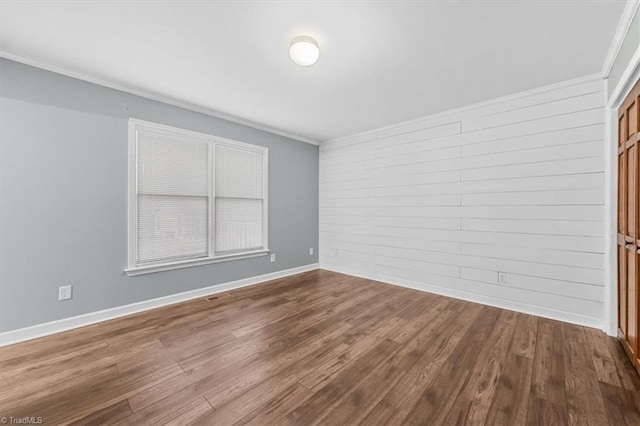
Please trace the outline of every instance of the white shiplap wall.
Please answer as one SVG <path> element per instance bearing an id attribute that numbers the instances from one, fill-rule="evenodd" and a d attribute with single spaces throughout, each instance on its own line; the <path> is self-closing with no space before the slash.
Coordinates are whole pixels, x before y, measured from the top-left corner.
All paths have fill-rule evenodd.
<path id="1" fill-rule="evenodd" d="M 596 78 L 548 88 L 363 134 L 325 142 L 320 146 L 320 261 L 322 267 L 451 296 L 591 326 L 602 327 L 604 312 L 604 82 Z M 506 284 L 498 284 L 498 271 L 506 272 Z"/>

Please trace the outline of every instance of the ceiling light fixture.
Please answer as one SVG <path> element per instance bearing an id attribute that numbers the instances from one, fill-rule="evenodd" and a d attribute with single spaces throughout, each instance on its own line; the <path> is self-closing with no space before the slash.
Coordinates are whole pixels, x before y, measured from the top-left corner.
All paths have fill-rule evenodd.
<path id="1" fill-rule="evenodd" d="M 317 41 L 311 37 L 307 36 L 297 36 L 291 42 L 289 53 L 293 62 L 301 66 L 311 66 L 318 60 L 319 54 L 319 49 Z"/>

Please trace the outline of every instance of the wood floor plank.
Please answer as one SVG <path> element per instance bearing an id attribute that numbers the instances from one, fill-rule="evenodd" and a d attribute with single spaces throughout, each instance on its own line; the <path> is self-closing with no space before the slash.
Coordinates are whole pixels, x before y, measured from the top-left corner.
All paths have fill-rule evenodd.
<path id="1" fill-rule="evenodd" d="M 408 321 L 407 325 L 403 327 L 392 335 L 388 337 L 399 343 L 407 343 L 417 333 L 431 323 L 451 302 L 451 300 L 442 298 L 436 298 L 426 301 L 422 299 L 417 300 L 406 309 L 398 313 L 397 316 Z"/>
<path id="2" fill-rule="evenodd" d="M 527 422 L 531 377 L 533 365 L 533 360 L 524 356 L 513 354 L 508 359 L 501 376 L 490 408 L 487 416 L 485 425 L 523 425 Z"/>
<path id="3" fill-rule="evenodd" d="M 299 360 L 336 340 L 352 326 L 345 324 L 340 327 L 326 330 L 312 339 L 305 340 L 296 345 L 296 349 L 289 352 L 285 352 L 275 356 L 268 354 L 252 362 L 230 375 L 226 376 L 224 381 L 218 381 L 212 386 L 207 386 L 204 395 L 214 408 L 222 406 L 241 394 L 247 389 L 290 367 Z"/>
<path id="4" fill-rule="evenodd" d="M 301 382 L 306 387 L 316 392 L 329 383 L 338 375 L 340 370 L 372 345 L 378 339 L 388 338 L 400 343 L 415 336 L 419 331 L 431 333 L 428 338 L 433 339 L 433 329 L 446 320 L 447 316 L 437 317 L 441 310 L 450 304 L 450 300 L 438 300 L 438 304 L 428 304 L 433 310 L 424 314 L 420 321 L 412 321 L 408 326 L 403 323 L 393 323 L 393 317 L 389 319 L 390 326 L 379 327 L 375 322 L 375 329 L 369 331 L 373 324 L 367 323 L 349 332 L 361 338 L 355 341 L 350 336 L 347 340 L 351 345 L 350 349 L 340 357 L 325 365 L 305 377 Z M 412 343 L 410 347 L 421 342 L 419 335 Z M 413 331 L 412 336 L 406 333 Z M 422 325 L 421 329 L 415 327 Z"/>
<path id="5" fill-rule="evenodd" d="M 529 397 L 529 402 L 527 416 L 527 424 L 531 426 L 546 425 L 567 425 L 568 418 L 567 420 L 566 408 L 548 401 L 537 396 L 532 393 Z"/>
<path id="6" fill-rule="evenodd" d="M 617 339 L 607 338 L 606 343 L 615 365 L 621 386 L 629 390 L 640 392 L 640 376 L 636 374 L 634 368 L 623 349 L 621 342 Z"/>
<path id="7" fill-rule="evenodd" d="M 128 401 L 125 399 L 99 410 L 95 411 L 80 419 L 71 423 L 73 425 L 81 426 L 86 425 L 113 425 L 128 417 L 132 414 Z"/>
<path id="8" fill-rule="evenodd" d="M 234 352 L 224 355 L 231 355 L 225 361 L 224 366 L 220 367 L 218 357 L 210 363 L 205 363 L 187 372 L 181 377 L 151 389 L 147 389 L 131 397 L 130 402 L 134 411 L 139 407 L 147 405 L 165 397 L 184 387 L 195 387 L 213 404 L 221 405 L 231 396 L 284 369 L 295 362 L 301 357 L 316 350 L 327 342 L 341 335 L 352 326 L 342 323 L 334 323 L 333 327 L 311 330 L 307 334 L 300 333 L 296 339 L 290 339 L 289 351 L 277 350 L 271 352 L 267 351 L 241 352 L 242 359 Z"/>
<path id="9" fill-rule="evenodd" d="M 591 329 L 585 329 L 585 333 L 595 370 L 599 381 L 620 387 L 622 386 L 620 380 L 617 369 L 606 342 L 608 338 L 602 331 Z"/>
<path id="10" fill-rule="evenodd" d="M 370 375 L 378 366 L 395 353 L 400 346 L 399 344 L 388 339 L 385 339 L 369 351 L 359 357 L 357 361 L 351 364 L 349 368 L 344 369 L 334 380 L 315 394 L 312 399 L 306 401 L 288 414 L 283 420 L 287 424 L 300 424 L 311 425 L 316 424 L 337 404 L 338 404 L 348 391 L 356 387 Z"/>
<path id="11" fill-rule="evenodd" d="M 17 417 L 27 416 L 37 412 L 39 416 L 46 414 L 52 416 L 60 413 L 57 406 L 70 398 L 82 394 L 82 390 L 89 388 L 92 384 L 107 381 L 117 377 L 119 373 L 115 365 L 111 365 L 99 368 L 91 368 L 87 371 L 80 371 L 78 375 L 67 373 L 66 379 L 58 381 L 46 387 L 32 387 L 28 381 L 17 388 L 4 388 L 0 405 L 3 409 L 10 408 L 10 416 Z M 77 417 L 83 417 L 87 413 Z"/>
<path id="12" fill-rule="evenodd" d="M 278 421 L 291 411 L 292 407 L 296 407 L 313 397 L 314 393 L 309 390 L 302 385 L 296 383 L 289 388 L 284 390 L 268 401 L 268 402 L 238 421 L 238 424 L 248 424 L 258 426 L 273 424 L 278 424 Z"/>
<path id="13" fill-rule="evenodd" d="M 127 425 L 136 426 L 144 424 L 164 424 L 171 423 L 188 424 L 213 412 L 213 409 L 204 397 L 194 392 L 187 391 L 183 391 L 172 395 L 129 416 L 116 423 L 119 425 Z"/>
<path id="14" fill-rule="evenodd" d="M 515 354 L 532 359 L 534 358 L 538 323 L 539 318 L 534 316 L 523 314 L 518 315 L 518 321 L 514 337 L 513 347 Z"/>
<path id="15" fill-rule="evenodd" d="M 174 375 L 156 386 L 138 390 L 128 397 L 129 404 L 133 412 L 137 413 L 154 404 L 164 399 L 177 393 L 183 392 L 187 388 L 195 384 L 201 376 L 195 376 L 190 372 L 183 372 L 185 373 Z"/>
<path id="16" fill-rule="evenodd" d="M 562 340 L 561 322 L 545 319 L 539 319 L 538 332 L 535 350 L 531 387 L 531 392 L 528 411 L 528 424 L 532 425 L 545 424 L 552 424 L 565 425 L 568 421 L 566 406 L 566 399 L 564 363 L 564 352 Z"/>
<path id="17" fill-rule="evenodd" d="M 44 424 L 256 424 L 398 425 L 403 424 L 456 425 L 636 425 L 640 424 L 640 380 L 617 340 L 595 330 L 327 271 L 317 270 L 195 300 L 184 302 L 0 349 L 0 417 L 42 416 Z"/>
<path id="18" fill-rule="evenodd" d="M 468 381 L 471 369 L 480 353 L 483 344 L 490 335 L 492 331 L 500 313 L 498 309 L 490 307 L 484 307 L 476 319 L 462 339 L 464 343 L 457 346 L 434 380 L 421 395 L 403 422 L 405 424 L 423 424 L 429 422 L 436 424 L 442 424 L 455 400 L 456 396 Z"/>
<path id="19" fill-rule="evenodd" d="M 362 422 L 362 424 L 375 425 L 400 424 L 407 416 L 425 390 L 429 386 L 451 354 L 460 343 L 463 337 L 482 309 L 480 305 L 468 305 L 460 301 L 455 301 L 434 320 L 434 330 L 432 336 L 433 343 L 423 353 L 420 358 L 408 372 L 398 381 L 372 410 Z"/>
<path id="20" fill-rule="evenodd" d="M 561 327 L 564 352 L 565 385 L 566 389 L 568 424 L 609 425 L 608 416 L 604 404 L 597 376 L 583 327 L 571 324 L 563 323 Z"/>
<path id="21" fill-rule="evenodd" d="M 315 310 L 305 310 L 244 336 L 236 341 L 218 346 L 214 346 L 207 351 L 194 354 L 190 357 L 184 356 L 179 360 L 181 367 L 187 371 L 206 363 L 211 363 L 213 359 L 218 364 L 218 357 L 234 352 L 234 356 L 238 360 L 239 351 L 253 353 L 259 352 L 266 347 L 274 350 L 276 345 L 286 348 L 285 344 L 292 344 L 289 336 L 294 336 L 298 339 L 306 333 L 312 333 L 325 326 L 338 323 L 342 319 L 339 315 L 367 308 L 363 300 L 388 289 L 378 288 L 376 293 L 363 292 L 365 299 L 357 298 L 352 298 L 331 306 L 319 307 Z"/>
<path id="22" fill-rule="evenodd" d="M 7 346 L 0 348 L 0 375 L 2 379 L 23 374 L 49 366 L 67 362 L 73 362 L 73 359 L 83 356 L 89 353 L 102 350 L 109 345 L 103 337 L 99 339 L 74 341 L 73 337 L 66 334 L 78 334 L 75 330 L 61 334 L 60 340 L 47 337 L 41 338 L 15 345 Z"/>
<path id="23" fill-rule="evenodd" d="M 380 340 L 377 336 L 366 335 L 362 334 L 359 340 L 355 341 L 351 341 L 344 353 L 337 357 L 328 359 L 318 368 L 307 373 L 304 377 L 300 379 L 300 383 L 315 393 L 330 383 L 335 377 L 339 375 L 342 370 L 352 362 L 357 359 L 360 355 L 368 350 Z"/>
<path id="24" fill-rule="evenodd" d="M 603 398 L 606 403 L 607 411 L 612 425 L 625 425 L 629 426 L 640 425 L 640 397 L 637 393 L 621 387 L 601 382 L 599 385 Z"/>
<path id="25" fill-rule="evenodd" d="M 490 335 L 482 346 L 481 351 L 471 370 L 468 380 L 458 394 L 444 421 L 445 424 L 484 424 L 495 393 L 498 381 L 503 369 L 508 354 L 508 350 L 512 343 L 518 317 L 517 313 L 510 311 L 502 311 Z"/>
<path id="26" fill-rule="evenodd" d="M 16 400 L 34 397 L 34 388 L 36 394 L 45 389 L 62 389 L 66 386 L 74 386 L 74 380 L 102 369 L 112 369 L 118 371 L 114 361 L 106 358 L 103 362 L 99 361 L 91 362 L 90 360 L 99 355 L 90 352 L 86 357 L 82 356 L 74 357 L 64 361 L 42 366 L 36 365 L 31 369 L 15 369 L 20 373 L 10 374 L 11 369 L 0 381 L 0 403 L 7 403 L 11 400 Z M 100 345 L 100 352 L 104 353 L 107 349 Z M 24 386 L 26 382 L 30 386 Z M 74 364 L 76 368 L 71 368 Z"/>
<path id="27" fill-rule="evenodd" d="M 225 404 L 214 402 L 219 405 L 213 415 L 207 416 L 216 425 L 228 425 L 250 421 L 254 417 L 260 417 L 260 414 L 270 410 L 272 416 L 283 416 L 293 409 L 298 404 L 291 406 L 281 406 L 283 399 L 293 398 L 299 403 L 303 402 L 302 394 L 312 396 L 313 392 L 305 388 L 307 392 L 297 388 L 298 381 L 307 374 L 322 365 L 328 360 L 337 358 L 342 356 L 349 346 L 337 340 L 328 344 L 318 347 L 315 351 L 300 359 L 289 368 L 283 370 L 251 387 L 237 397 Z M 295 395 L 290 395 L 294 388 L 298 389 Z"/>
<path id="28" fill-rule="evenodd" d="M 215 347 L 203 352 L 181 357 L 179 363 L 183 369 L 188 370 L 207 364 L 210 368 L 212 363 L 220 364 L 220 357 L 228 356 L 232 351 L 237 358 L 242 351 L 247 356 L 264 350 L 267 346 L 273 354 L 280 346 L 280 350 L 288 350 L 290 346 L 302 337 L 312 335 L 321 329 L 335 325 L 363 310 L 371 309 L 370 302 L 383 296 L 393 290 L 385 286 L 380 286 L 376 288 L 363 291 L 356 296 L 347 298 L 339 303 L 317 308 L 312 311 L 306 310 L 244 336 L 235 342 Z"/>
<path id="29" fill-rule="evenodd" d="M 372 374 L 353 390 L 322 419 L 322 423 L 331 424 L 360 423 L 387 393 L 416 363 L 434 341 L 434 332 L 441 323 L 432 319 L 429 323 L 426 323 L 422 329 L 417 331 L 405 345 L 401 346 L 395 354 L 385 362 Z"/>

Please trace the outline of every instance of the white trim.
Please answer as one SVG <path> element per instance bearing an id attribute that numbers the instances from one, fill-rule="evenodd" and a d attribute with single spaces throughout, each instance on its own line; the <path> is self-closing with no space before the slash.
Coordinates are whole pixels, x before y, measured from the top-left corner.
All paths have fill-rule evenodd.
<path id="1" fill-rule="evenodd" d="M 604 155 L 604 186 L 605 190 L 604 209 L 604 286 L 604 331 L 611 336 L 617 336 L 617 184 L 618 162 L 617 143 L 617 126 L 618 122 L 617 109 L 612 109 L 608 105 L 605 109 L 605 132 Z M 605 82 L 605 101 L 608 94 L 608 78 Z"/>
<path id="2" fill-rule="evenodd" d="M 631 0 L 626 2 L 625 8 L 619 21 L 617 29 L 604 61 L 601 73 L 603 78 L 607 78 L 609 75 L 630 28 L 634 17 L 640 5 L 640 0 Z"/>
<path id="3" fill-rule="evenodd" d="M 316 263 L 239 280 L 220 284 L 135 303 L 63 319 L 5 332 L 0 333 L 0 347 L 17 343 L 89 325 L 169 305 L 182 302 L 261 283 L 317 269 L 320 266 Z"/>
<path id="4" fill-rule="evenodd" d="M 599 73 L 589 75 L 544 86 L 480 102 L 432 114 L 422 116 L 409 120 L 344 136 L 328 139 L 321 142 L 332 142 L 367 135 L 386 130 L 409 125 L 427 120 L 433 120 L 446 117 L 450 115 L 461 113 L 478 108 L 489 106 L 495 104 L 514 100 L 547 92 L 556 90 L 562 88 L 594 81 L 602 80 L 602 75 Z"/>
<path id="5" fill-rule="evenodd" d="M 210 199 L 209 203 L 208 222 L 209 229 L 208 236 L 208 253 L 210 258 L 215 257 L 215 241 L 216 229 L 215 225 L 216 215 L 215 216 L 216 206 L 215 192 L 216 184 L 215 167 L 216 155 L 215 144 L 212 148 L 210 144 L 208 151 L 208 176 L 210 188 L 209 193 Z M 214 193 L 212 197 L 212 192 Z"/>
<path id="6" fill-rule="evenodd" d="M 239 150 L 245 150 L 254 153 L 261 152 L 263 161 L 263 200 L 262 217 L 263 223 L 262 232 L 263 246 L 261 250 L 269 252 L 268 235 L 268 160 L 269 152 L 268 148 L 244 143 L 229 139 L 213 136 L 211 136 L 212 140 L 212 150 L 214 151 L 213 164 L 215 163 L 215 150 L 217 146 L 224 146 Z M 212 207 L 215 215 L 215 164 L 212 169 L 214 176 L 212 191 Z M 238 254 L 231 254 L 215 255 L 215 247 L 212 246 L 213 257 L 222 258 L 229 256 L 238 256 Z M 212 233 L 214 236 L 215 230 L 215 222 Z"/>
<path id="7" fill-rule="evenodd" d="M 269 155 L 268 150 L 263 157 L 263 167 L 264 171 L 263 188 L 263 196 L 264 200 L 263 205 L 263 245 L 266 250 L 269 250 L 269 236 L 268 229 L 269 225 L 268 216 L 268 171 L 268 161 Z"/>
<path id="8" fill-rule="evenodd" d="M 612 336 L 617 336 L 618 325 L 617 318 L 618 301 L 617 292 L 617 257 L 618 253 L 617 244 L 617 229 L 618 155 L 617 151 L 618 131 L 618 109 L 640 76 L 640 47 L 638 47 L 609 99 L 605 113 L 605 128 L 606 134 L 605 155 L 605 271 L 605 332 Z M 606 79 L 607 87 L 610 81 Z"/>
<path id="9" fill-rule="evenodd" d="M 268 148 L 262 146 L 239 141 L 214 135 L 177 127 L 135 118 L 129 118 L 129 126 L 133 125 L 136 127 L 146 128 L 150 131 L 159 130 L 170 133 L 185 135 L 207 142 L 214 141 L 230 145 L 234 147 L 255 151 L 259 150 L 264 152 L 268 152 Z"/>
<path id="10" fill-rule="evenodd" d="M 132 276 L 221 262 L 263 256 L 269 253 L 268 242 L 268 192 L 268 148 L 194 131 L 133 118 L 129 118 L 128 133 L 128 223 L 127 227 L 128 237 L 128 261 L 127 266 L 124 270 L 128 276 Z M 194 139 L 208 144 L 209 202 L 209 213 L 208 256 L 174 261 L 139 265 L 137 257 L 137 245 L 138 241 L 137 228 L 138 172 L 138 147 L 137 134 L 138 130 L 157 134 L 162 133 L 177 137 Z M 216 254 L 214 245 L 215 241 L 215 153 L 217 145 L 260 154 L 263 160 L 263 198 L 262 215 L 263 225 L 262 229 L 263 247 L 243 252 Z"/>
<path id="11" fill-rule="evenodd" d="M 242 118 L 199 105 L 183 101 L 158 93 L 117 83 L 103 78 L 88 74 L 69 70 L 65 68 L 50 64 L 38 59 L 31 58 L 2 49 L 0 49 L 0 57 L 16 62 L 53 72 L 73 78 L 120 91 L 151 100 L 167 104 L 238 124 L 281 136 L 294 140 L 315 145 L 320 145 L 316 140 L 282 130 L 263 124 Z"/>
<path id="12" fill-rule="evenodd" d="M 629 92 L 633 85 L 640 75 L 640 45 L 636 50 L 625 70 L 621 76 L 620 80 L 609 98 L 609 107 L 617 109 L 624 100 L 624 99 Z"/>
<path id="13" fill-rule="evenodd" d="M 215 263 L 252 258 L 257 257 L 265 256 L 271 252 L 267 249 L 253 252 L 246 252 L 235 254 L 231 254 L 192 259 L 163 263 L 154 264 L 146 266 L 131 267 L 124 270 L 128 276 L 134 276 L 152 273 L 198 266 Z"/>
<path id="14" fill-rule="evenodd" d="M 475 294 L 443 287 L 394 278 L 376 274 L 367 274 L 345 268 L 322 265 L 321 263 L 320 269 L 322 269 L 345 274 L 389 284 L 467 301 L 537 316 L 594 328 L 602 329 L 603 321 L 600 319 L 588 317 L 567 312 L 544 308 L 493 297 Z"/>
<path id="15" fill-rule="evenodd" d="M 136 137 L 136 128 L 134 120 L 130 118 L 128 125 L 128 168 L 127 193 L 127 265 L 131 266 L 136 264 L 137 242 L 137 189 L 138 185 L 137 178 L 137 159 L 138 157 Z"/>

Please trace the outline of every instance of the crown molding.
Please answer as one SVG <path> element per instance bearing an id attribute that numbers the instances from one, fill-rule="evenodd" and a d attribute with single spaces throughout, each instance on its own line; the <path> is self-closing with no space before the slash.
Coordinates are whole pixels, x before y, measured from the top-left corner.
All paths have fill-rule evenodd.
<path id="1" fill-rule="evenodd" d="M 622 103 L 624 99 L 640 76 L 640 45 L 636 50 L 629 63 L 623 72 L 617 85 L 609 97 L 609 101 L 608 104 L 610 108 L 617 109 Z"/>
<path id="2" fill-rule="evenodd" d="M 299 135 L 275 128 L 266 125 L 225 113 L 209 108 L 150 91 L 128 86 L 89 74 L 74 71 L 45 62 L 41 60 L 32 58 L 2 49 L 0 49 L 0 57 L 6 59 L 52 72 L 101 86 L 124 92 L 151 100 L 167 104 L 206 115 L 288 138 L 298 141 L 314 145 L 319 145 L 318 141 Z"/>
<path id="3" fill-rule="evenodd" d="M 625 8 L 620 19 L 617 29 L 605 59 L 601 73 L 603 78 L 607 78 L 609 75 L 617 57 L 626 36 L 630 29 L 634 17 L 640 6 L 640 0 L 630 0 L 626 2 Z"/>

